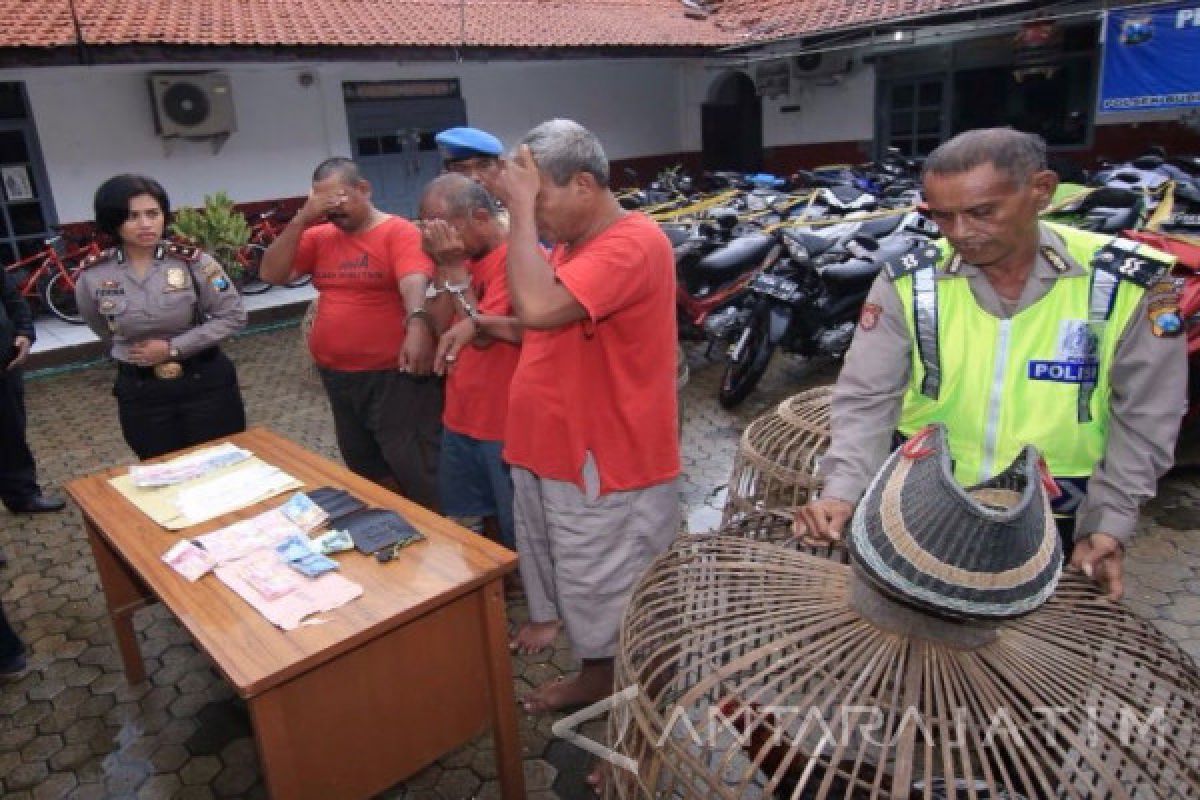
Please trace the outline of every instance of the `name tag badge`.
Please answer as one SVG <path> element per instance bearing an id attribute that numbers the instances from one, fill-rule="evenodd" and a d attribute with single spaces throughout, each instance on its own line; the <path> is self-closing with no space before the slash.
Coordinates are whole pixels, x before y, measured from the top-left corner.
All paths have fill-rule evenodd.
<path id="1" fill-rule="evenodd" d="M 1073 384 L 1096 384 L 1098 377 L 1098 364 L 1095 360 L 1087 361 L 1052 361 L 1030 360 L 1028 364 L 1028 379 L 1038 381 L 1046 381 Z"/>

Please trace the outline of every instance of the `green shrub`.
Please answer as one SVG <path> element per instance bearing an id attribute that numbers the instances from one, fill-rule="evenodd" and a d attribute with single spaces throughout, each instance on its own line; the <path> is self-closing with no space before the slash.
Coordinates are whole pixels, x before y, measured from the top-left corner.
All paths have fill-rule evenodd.
<path id="1" fill-rule="evenodd" d="M 237 250 L 248 242 L 250 235 L 250 227 L 242 214 L 234 208 L 234 203 L 224 191 L 211 195 L 205 195 L 203 208 L 185 208 L 176 212 L 172 228 L 173 233 L 199 247 L 214 257 L 235 280 L 241 277 L 242 268 L 236 257 Z"/>

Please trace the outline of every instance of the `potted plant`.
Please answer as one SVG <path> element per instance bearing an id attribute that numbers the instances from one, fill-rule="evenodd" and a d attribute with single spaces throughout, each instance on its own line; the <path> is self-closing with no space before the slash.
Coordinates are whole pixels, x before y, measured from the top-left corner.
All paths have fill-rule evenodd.
<path id="1" fill-rule="evenodd" d="M 242 214 L 235 209 L 233 202 L 224 191 L 205 196 L 203 208 L 184 208 L 177 212 L 171 229 L 173 234 L 204 250 L 220 263 L 235 284 L 240 287 L 244 276 L 242 266 L 237 257 L 238 250 L 246 244 L 250 237 L 250 227 Z"/>

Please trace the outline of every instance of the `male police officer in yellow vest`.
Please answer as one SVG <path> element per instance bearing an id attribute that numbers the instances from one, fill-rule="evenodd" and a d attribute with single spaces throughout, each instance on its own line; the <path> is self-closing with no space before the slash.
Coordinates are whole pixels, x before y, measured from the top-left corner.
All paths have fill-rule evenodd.
<path id="1" fill-rule="evenodd" d="M 1027 442 L 1038 446 L 1063 493 L 1054 502 L 1070 563 L 1095 578 L 1114 601 L 1121 596 L 1123 549 L 1134 533 L 1140 504 L 1154 495 L 1157 480 L 1169 465 L 1185 405 L 1187 373 L 1176 286 L 1168 275 L 1170 258 L 1123 240 L 1038 221 L 1057 185 L 1057 176 L 1046 169 L 1045 144 L 1039 137 L 1005 128 L 968 131 L 942 144 L 926 161 L 923 180 L 928 213 L 946 239 L 916 246 L 888 266 L 873 285 L 833 396 L 832 445 L 822 464 L 826 480 L 821 498 L 797 510 L 796 533 L 818 541 L 839 538 L 859 498 L 889 452 L 896 433 L 907 437 L 932 421 L 946 424 L 958 482 L 970 486 L 1004 470 Z"/>

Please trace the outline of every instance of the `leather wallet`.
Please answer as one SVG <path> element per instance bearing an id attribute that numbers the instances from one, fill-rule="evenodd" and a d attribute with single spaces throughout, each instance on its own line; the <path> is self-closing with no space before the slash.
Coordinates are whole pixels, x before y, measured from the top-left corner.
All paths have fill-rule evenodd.
<path id="1" fill-rule="evenodd" d="M 329 515 L 329 527 L 340 527 L 340 519 L 351 514 L 366 508 L 364 503 L 346 490 L 330 487 L 323 487 L 306 492 L 307 496 L 319 507 Z"/>
<path id="2" fill-rule="evenodd" d="M 338 526 L 349 533 L 357 549 L 366 556 L 388 547 L 401 546 L 426 538 L 400 515 L 390 510 L 372 508 L 360 510 L 338 520 Z"/>

